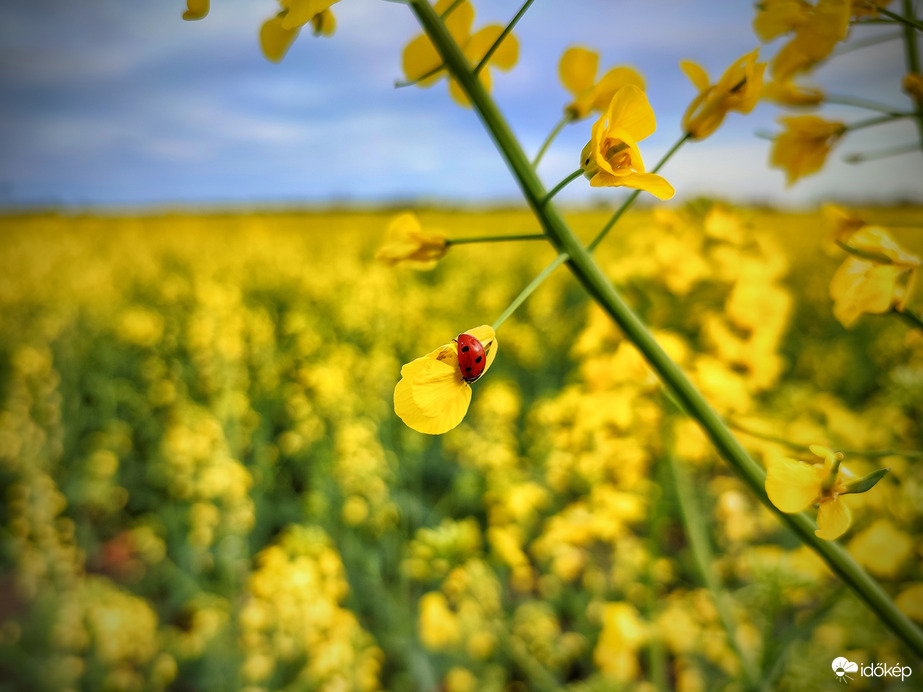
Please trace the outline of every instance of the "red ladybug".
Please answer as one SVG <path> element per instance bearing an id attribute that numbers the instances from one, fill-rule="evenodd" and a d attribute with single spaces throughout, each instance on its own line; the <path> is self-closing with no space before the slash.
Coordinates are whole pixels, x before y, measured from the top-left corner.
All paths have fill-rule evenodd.
<path id="1" fill-rule="evenodd" d="M 470 383 L 478 379 L 482 374 L 486 365 L 486 355 L 485 350 L 481 342 L 476 338 L 470 334 L 462 333 L 457 337 L 459 366 L 463 378 L 466 382 Z"/>

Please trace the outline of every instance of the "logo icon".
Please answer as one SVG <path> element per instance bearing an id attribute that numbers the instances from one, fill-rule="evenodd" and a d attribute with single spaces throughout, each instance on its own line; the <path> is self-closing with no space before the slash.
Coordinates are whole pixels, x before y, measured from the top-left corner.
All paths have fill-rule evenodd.
<path id="1" fill-rule="evenodd" d="M 832 661 L 832 668 L 839 682 L 847 683 L 847 681 L 853 679 L 846 673 L 858 673 L 859 667 L 857 663 L 848 661 L 845 657 L 838 657 Z"/>

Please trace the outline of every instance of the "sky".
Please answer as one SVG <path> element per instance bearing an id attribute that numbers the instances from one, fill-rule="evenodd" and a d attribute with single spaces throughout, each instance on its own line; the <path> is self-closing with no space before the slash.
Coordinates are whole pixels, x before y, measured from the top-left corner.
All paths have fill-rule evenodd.
<path id="1" fill-rule="evenodd" d="M 457 106 L 448 96 L 445 80 L 429 89 L 395 88 L 403 46 L 421 30 L 407 7 L 382 0 L 343 0 L 332 6 L 339 26 L 335 37 L 316 37 L 304 30 L 280 65 L 264 60 L 256 38 L 261 23 L 279 10 L 277 0 L 213 0 L 210 15 L 198 22 L 183 22 L 184 0 L 5 0 L 0 6 L 0 207 L 182 207 L 421 203 L 475 204 L 516 202 L 520 193 L 474 113 Z M 515 30 L 520 42 L 520 62 L 511 73 L 493 72 L 493 94 L 528 154 L 534 153 L 561 115 L 568 96 L 557 79 L 557 62 L 568 45 L 583 45 L 601 52 L 601 67 L 632 65 L 644 75 L 659 129 L 640 146 L 650 168 L 680 135 L 680 119 L 696 92 L 677 66 L 682 58 L 700 62 L 714 79 L 738 57 L 759 45 L 751 29 L 754 7 L 743 0 L 536 0 Z M 763 102 L 748 116 L 733 113 L 710 139 L 685 145 L 661 172 L 676 188 L 678 201 L 706 194 L 737 202 L 809 205 L 828 199 L 869 202 L 923 201 L 923 157 L 916 153 L 856 165 L 842 162 L 843 155 L 907 144 L 918 136 L 911 120 L 859 131 L 842 140 L 823 171 L 786 188 L 783 172 L 767 167 L 770 143 L 755 133 L 778 131 L 779 108 Z M 903 44 L 896 40 L 844 53 L 818 70 L 812 79 L 833 93 L 866 97 L 906 110 L 910 103 L 898 86 L 904 71 Z M 546 155 L 539 172 L 549 188 L 577 167 L 593 118 L 568 126 Z M 517 12 L 519 0 L 480 0 L 474 27 L 505 22 Z M 624 191 L 592 189 L 580 178 L 559 195 L 572 203 L 609 203 Z M 875 114 L 855 107 L 829 106 L 821 114 L 850 123 Z M 895 32 L 891 27 L 854 27 L 855 39 Z M 782 43 L 762 47 L 761 57 L 770 58 Z"/>

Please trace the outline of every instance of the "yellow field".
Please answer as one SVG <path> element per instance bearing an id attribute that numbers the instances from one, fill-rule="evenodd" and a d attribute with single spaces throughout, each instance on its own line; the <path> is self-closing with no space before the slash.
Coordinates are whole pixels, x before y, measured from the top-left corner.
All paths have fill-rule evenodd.
<path id="1" fill-rule="evenodd" d="M 555 254 L 545 242 L 458 245 L 430 272 L 384 267 L 372 260 L 392 213 L 169 215 L 131 218 L 45 215 L 0 218 L 0 521 L 0 690 L 475 690 L 750 689 L 832 689 L 831 659 L 915 665 L 905 649 L 746 489 L 663 392 L 646 366 L 562 267 L 498 330 L 499 356 L 475 390 L 462 426 L 438 438 L 415 433 L 396 418 L 391 401 L 402 365 L 477 325 L 491 323 Z M 811 443 L 846 451 L 844 466 L 857 477 L 886 466 L 892 470 L 871 492 L 848 497 L 854 521 L 841 541 L 912 618 L 923 618 L 923 450 L 923 334 L 894 315 L 866 315 L 848 332 L 833 318 L 827 286 L 846 254 L 832 243 L 824 215 L 729 209 L 700 202 L 675 212 L 630 212 L 599 250 L 602 266 L 672 355 L 735 428 L 760 462 L 777 455 L 809 460 Z M 451 237 L 540 232 L 528 212 L 422 212 L 421 224 Z M 923 208 L 862 210 L 868 221 L 888 225 L 911 252 L 923 252 Z M 610 214 L 604 211 L 567 215 L 580 236 L 589 240 Z M 857 676 L 850 688 L 873 689 L 877 681 Z M 909 685 L 923 676 L 917 661 Z"/>

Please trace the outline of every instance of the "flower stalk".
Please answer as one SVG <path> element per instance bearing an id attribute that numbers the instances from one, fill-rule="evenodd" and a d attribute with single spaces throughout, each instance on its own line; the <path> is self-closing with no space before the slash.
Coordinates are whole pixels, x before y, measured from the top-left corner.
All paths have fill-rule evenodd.
<path id="1" fill-rule="evenodd" d="M 838 543 L 817 538 L 813 521 L 805 513 L 787 514 L 777 509 L 769 500 L 765 491 L 765 472 L 750 456 L 718 415 L 627 304 L 561 216 L 553 202 L 543 203 L 547 193 L 515 136 L 493 100 L 470 68 L 466 58 L 431 5 L 425 0 L 410 0 L 410 7 L 441 55 L 444 62 L 468 97 L 474 109 L 517 182 L 524 196 L 555 248 L 564 255 L 571 271 L 591 296 L 621 329 L 627 339 L 640 351 L 671 393 L 697 422 L 720 454 L 740 476 L 759 500 L 826 562 L 829 566 L 916 655 L 923 657 L 923 632 L 898 609 L 881 587 Z"/>
<path id="2" fill-rule="evenodd" d="M 504 29 L 482 58 L 472 72 L 477 76 L 512 30 L 534 1 L 535 0 L 527 0 L 517 13 Z"/>
<path id="3" fill-rule="evenodd" d="M 543 234 L 526 234 L 522 235 L 508 235 L 488 236 L 466 237 L 445 240 L 446 246 L 492 242 L 521 241 L 545 240 L 546 236 Z"/>

